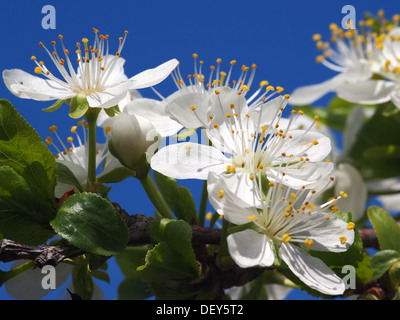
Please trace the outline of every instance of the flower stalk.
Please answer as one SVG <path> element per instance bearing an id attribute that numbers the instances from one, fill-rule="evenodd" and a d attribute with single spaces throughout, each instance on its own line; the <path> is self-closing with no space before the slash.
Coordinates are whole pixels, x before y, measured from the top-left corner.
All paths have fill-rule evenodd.
<path id="1" fill-rule="evenodd" d="M 101 110 L 100 108 L 89 108 L 85 116 L 85 117 L 88 122 L 89 147 L 88 156 L 88 182 L 90 186 L 94 184 L 96 180 L 96 161 L 97 131 L 97 127 L 96 123 L 98 115 Z"/>

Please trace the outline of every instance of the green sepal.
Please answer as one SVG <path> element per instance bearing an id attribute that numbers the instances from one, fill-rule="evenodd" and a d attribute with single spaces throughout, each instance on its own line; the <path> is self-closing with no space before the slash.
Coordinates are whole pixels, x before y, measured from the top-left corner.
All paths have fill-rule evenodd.
<path id="1" fill-rule="evenodd" d="M 86 96 L 83 96 L 77 95 L 71 99 L 70 107 L 69 116 L 74 119 L 78 119 L 84 116 L 90 107 L 88 102 Z"/>
<path id="2" fill-rule="evenodd" d="M 101 175 L 97 178 L 97 182 L 102 183 L 117 183 L 122 181 L 128 178 L 136 176 L 136 172 L 126 167 L 119 167 L 117 168 L 116 168 L 111 171 Z"/>
<path id="3" fill-rule="evenodd" d="M 54 104 L 47 108 L 42 109 L 42 111 L 48 112 L 52 112 L 57 110 L 62 106 L 65 101 L 66 100 L 57 100 Z"/>

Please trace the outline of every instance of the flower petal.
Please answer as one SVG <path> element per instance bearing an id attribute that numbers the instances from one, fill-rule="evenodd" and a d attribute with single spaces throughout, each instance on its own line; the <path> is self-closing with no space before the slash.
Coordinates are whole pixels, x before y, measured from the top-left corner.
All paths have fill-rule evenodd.
<path id="1" fill-rule="evenodd" d="M 341 279 L 326 265 L 319 259 L 311 256 L 302 249 L 294 245 L 283 243 L 279 252 L 280 257 L 284 260 L 294 274 L 309 287 L 325 294 L 332 295 L 341 295 L 345 290 L 345 285 L 342 279 Z"/>
<path id="2" fill-rule="evenodd" d="M 37 77 L 18 69 L 3 70 L 3 79 L 6 86 L 13 94 L 20 98 L 37 100 L 38 101 L 63 100 L 74 97 L 77 94 L 54 81 Z"/>
<path id="3" fill-rule="evenodd" d="M 365 211 L 365 207 L 367 203 L 368 197 L 368 193 L 366 185 L 361 175 L 356 168 L 351 165 L 347 163 L 340 163 L 337 168 L 335 175 L 335 185 L 334 189 L 335 194 L 339 194 L 340 191 L 343 191 L 349 195 L 347 198 L 342 198 L 337 202 L 342 212 L 353 212 L 353 218 L 356 222 L 363 216 Z"/>
<path id="4" fill-rule="evenodd" d="M 349 83 L 338 86 L 337 91 L 338 96 L 343 99 L 353 103 L 357 103 L 370 105 L 384 103 L 390 101 L 392 93 L 395 87 L 394 83 L 388 81 L 380 80 L 368 80 L 364 81 L 355 83 Z"/>
<path id="5" fill-rule="evenodd" d="M 275 259 L 270 239 L 265 235 L 249 229 L 236 233 L 232 234 L 227 237 L 228 248 L 231 256 L 237 265 L 242 268 L 246 268 L 256 266 L 267 267 L 273 264 Z"/>
<path id="6" fill-rule="evenodd" d="M 160 65 L 155 68 L 146 70 L 136 75 L 129 80 L 133 83 L 131 89 L 138 89 L 150 87 L 155 85 L 166 79 L 179 63 L 176 59 L 172 59 Z"/>
<path id="7" fill-rule="evenodd" d="M 218 213 L 225 216 L 225 219 L 232 223 L 239 225 L 245 224 L 249 222 L 248 217 L 259 217 L 258 210 L 254 207 L 249 207 L 247 202 L 243 200 L 242 192 L 234 193 L 228 188 L 231 187 L 231 182 L 235 183 L 237 181 L 232 181 L 232 178 L 236 179 L 239 174 L 222 174 L 218 175 L 214 173 L 210 172 L 207 181 L 207 187 L 209 196 L 209 200 L 211 204 Z M 255 192 L 249 196 L 255 197 Z"/>
<path id="8" fill-rule="evenodd" d="M 228 163 L 230 162 L 220 151 L 213 147 L 188 142 L 172 144 L 160 149 L 151 159 L 151 168 L 169 177 L 177 179 L 195 179 L 206 180 L 209 172 L 221 173 L 225 171 Z"/>
<path id="9" fill-rule="evenodd" d="M 185 127 L 194 129 L 199 127 L 204 126 L 208 123 L 208 116 L 207 114 L 210 107 L 209 99 L 207 94 L 200 93 L 194 92 L 185 92 L 177 95 L 176 94 L 172 100 L 168 99 L 165 102 L 166 107 L 165 108 L 166 112 L 170 114 L 172 117 L 174 119 Z M 195 107 L 195 111 L 191 109 L 192 106 Z"/>

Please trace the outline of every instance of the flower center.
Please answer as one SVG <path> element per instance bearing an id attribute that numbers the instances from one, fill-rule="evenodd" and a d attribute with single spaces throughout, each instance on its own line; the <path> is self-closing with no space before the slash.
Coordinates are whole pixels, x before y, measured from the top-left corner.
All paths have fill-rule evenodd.
<path id="1" fill-rule="evenodd" d="M 57 50 L 55 41 L 51 42 L 53 46 L 53 51 L 50 51 L 41 41 L 39 44 L 47 53 L 56 67 L 63 79 L 62 80 L 55 76 L 45 65 L 43 61 L 38 61 L 35 56 L 30 57 L 36 64 L 35 73 L 44 75 L 47 78 L 56 82 L 61 86 L 74 92 L 86 95 L 98 92 L 103 91 L 123 48 L 128 32 L 125 30 L 125 36 L 119 38 L 119 45 L 118 50 L 115 55 L 109 55 L 109 50 L 108 35 L 97 34 L 100 31 L 94 28 L 95 38 L 93 45 L 89 45 L 89 41 L 86 37 L 82 39 L 83 47 L 80 42 L 76 43 L 77 48 L 75 52 L 77 56 L 78 67 L 76 72 L 74 69 L 70 57 L 70 51 L 64 45 L 63 36 L 59 34 L 59 39 L 61 44 L 63 55 L 61 56 Z"/>

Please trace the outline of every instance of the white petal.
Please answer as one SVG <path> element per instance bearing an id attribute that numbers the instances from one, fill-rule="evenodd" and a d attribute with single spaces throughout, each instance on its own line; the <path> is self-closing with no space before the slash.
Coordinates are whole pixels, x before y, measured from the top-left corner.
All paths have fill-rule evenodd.
<path id="1" fill-rule="evenodd" d="M 354 241 L 354 230 L 347 230 L 348 224 L 344 221 L 333 215 L 329 215 L 329 219 L 326 219 L 327 214 L 323 212 L 314 211 L 309 214 L 305 214 L 299 218 L 295 225 L 291 226 L 291 232 L 293 233 L 293 237 L 299 237 L 305 239 L 310 237 L 314 242 L 310 250 L 330 252 L 343 252 L 347 251 Z M 312 225 L 312 228 L 308 228 L 307 230 L 303 227 L 305 224 Z M 345 237 L 346 241 L 343 244 L 341 237 Z"/>
<path id="2" fill-rule="evenodd" d="M 347 157 L 347 154 L 351 148 L 354 142 L 356 141 L 357 135 L 362 126 L 364 122 L 364 108 L 361 106 L 355 106 L 350 112 L 346 120 L 346 125 L 345 129 L 343 133 L 343 149 L 339 157 L 343 158 Z"/>
<path id="3" fill-rule="evenodd" d="M 114 95 L 107 92 L 96 92 L 92 94 L 91 94 L 86 97 L 90 107 L 95 108 L 108 108 L 116 106 L 125 96 L 127 92 L 122 92 L 122 93 L 118 95 Z"/>
<path id="4" fill-rule="evenodd" d="M 232 193 L 228 186 L 230 186 L 231 178 L 239 174 L 222 174 L 218 175 L 210 172 L 207 181 L 207 186 L 210 203 L 219 214 L 224 215 L 225 219 L 232 223 L 239 225 L 245 224 L 249 222 L 248 218 L 253 216 L 258 217 L 259 215 L 257 209 L 254 207 L 249 207 L 242 199 L 242 193 Z M 221 198 L 221 190 L 224 192 Z M 250 196 L 254 197 L 254 194 Z"/>
<path id="5" fill-rule="evenodd" d="M 166 112 L 170 114 L 174 119 L 185 127 L 194 129 L 203 126 L 208 122 L 208 118 L 207 114 L 210 107 L 209 99 L 207 94 L 199 93 L 186 92 L 176 95 L 175 94 L 173 99 L 167 99 L 165 103 L 166 107 L 165 108 Z M 193 106 L 197 109 L 193 110 L 192 111 L 191 106 Z"/>
<path id="6" fill-rule="evenodd" d="M 398 90 L 394 91 L 391 95 L 391 100 L 396 107 L 400 109 L 400 92 Z"/>
<path id="7" fill-rule="evenodd" d="M 334 164 L 331 162 L 322 162 L 318 163 L 306 162 L 302 162 L 302 166 L 296 165 L 291 165 L 283 168 L 281 167 L 271 168 L 267 173 L 268 179 L 275 182 L 280 181 L 284 184 L 294 189 L 298 189 L 304 186 L 318 190 L 325 187 L 330 177 L 329 176 L 332 172 L 334 168 Z M 282 177 L 282 173 L 286 174 Z"/>
<path id="8" fill-rule="evenodd" d="M 392 82 L 381 80 L 368 80 L 361 82 L 353 83 L 349 83 L 342 85 L 337 88 L 337 93 L 339 97 L 350 102 L 364 104 L 368 105 L 384 103 L 390 101 L 392 92 L 393 92 L 395 86 Z"/>
<path id="9" fill-rule="evenodd" d="M 73 92 L 68 88 L 62 86 L 54 81 L 37 77 L 18 69 L 13 69 L 11 70 L 3 70 L 3 76 L 4 82 L 8 89 L 15 95 L 21 98 L 27 99 L 31 99 L 39 101 L 47 101 L 59 99 L 63 100 L 74 97 L 77 94 Z"/>
<path id="10" fill-rule="evenodd" d="M 136 75 L 129 80 L 133 82 L 132 89 L 138 89 L 150 87 L 155 85 L 159 83 L 168 77 L 173 70 L 175 69 L 179 62 L 175 59 L 172 59 L 160 65 L 155 68 L 146 70 Z"/>
<path id="11" fill-rule="evenodd" d="M 209 172 L 221 173 L 225 171 L 228 163 L 230 162 L 220 151 L 213 147 L 187 142 L 169 145 L 160 149 L 151 159 L 151 168 L 169 177 L 177 179 L 195 179 L 206 180 Z"/>
<path id="12" fill-rule="evenodd" d="M 271 266 L 274 262 L 274 254 L 270 240 L 267 236 L 249 229 L 247 230 L 232 234 L 227 237 L 228 248 L 231 256 L 237 265 L 242 268 L 246 268 L 256 266 L 266 267 Z"/>
<path id="13" fill-rule="evenodd" d="M 304 283 L 311 288 L 328 295 L 341 295 L 345 290 L 345 285 L 342 279 L 341 279 L 327 266 L 319 259 L 311 256 L 302 249 L 294 245 L 282 243 L 279 253 L 280 257 L 284 260 L 294 274 Z"/>
<path id="14" fill-rule="evenodd" d="M 368 193 L 366 185 L 362 177 L 356 168 L 351 165 L 347 163 L 340 163 L 337 168 L 335 175 L 335 194 L 339 194 L 340 191 L 343 191 L 348 194 L 348 198 L 342 198 L 338 201 L 338 205 L 341 211 L 353 213 L 353 218 L 356 222 L 363 216 L 365 211 L 365 207 L 367 203 L 368 197 Z"/>
<path id="15" fill-rule="evenodd" d="M 182 130 L 182 125 L 171 119 L 169 115 L 165 112 L 165 105 L 156 100 L 150 99 L 140 98 L 132 101 L 126 105 L 123 112 L 132 115 L 140 116 L 150 121 L 158 133 L 163 137 L 167 137 L 177 133 L 181 128 Z"/>
<path id="16" fill-rule="evenodd" d="M 262 126 L 268 124 L 273 120 L 277 113 L 277 112 L 282 105 L 285 100 L 284 96 L 279 96 L 277 97 L 254 109 L 253 109 L 248 113 L 253 120 L 256 127 L 258 127 L 259 122 L 261 127 Z"/>
<path id="17" fill-rule="evenodd" d="M 43 278 L 47 273 L 41 274 L 42 269 L 38 268 L 33 268 L 26 271 L 9 280 L 5 283 L 5 287 L 9 296 L 15 299 L 32 300 L 39 300 L 46 296 L 51 290 L 42 289 L 42 283 Z M 57 288 L 61 287 L 68 279 L 71 274 L 73 266 L 69 264 L 64 263 L 60 263 L 55 269 L 54 273 L 56 277 L 55 282 Z M 11 269 L 13 269 L 29 261 L 27 260 L 18 260 L 12 264 Z"/>
<path id="18" fill-rule="evenodd" d="M 353 68 L 319 84 L 301 87 L 295 90 L 290 96 L 289 103 L 295 105 L 304 105 L 311 104 L 328 93 L 337 90 L 338 86 L 346 86 L 348 83 L 362 81 L 369 79 L 371 76 L 371 72 L 368 67 L 363 66 L 358 68 Z"/>
<path id="19" fill-rule="evenodd" d="M 280 157 L 282 153 L 286 153 L 287 158 L 292 154 L 294 159 L 298 160 L 300 157 L 307 158 L 312 162 L 324 161 L 331 151 L 331 142 L 330 138 L 320 133 L 313 131 L 307 132 L 303 130 L 292 130 L 287 133 L 286 136 L 292 136 L 292 139 L 286 139 L 285 143 L 282 144 L 281 148 L 274 152 Z M 275 141 L 271 139 L 271 143 L 275 143 Z M 280 137 L 275 138 L 280 140 Z"/>

